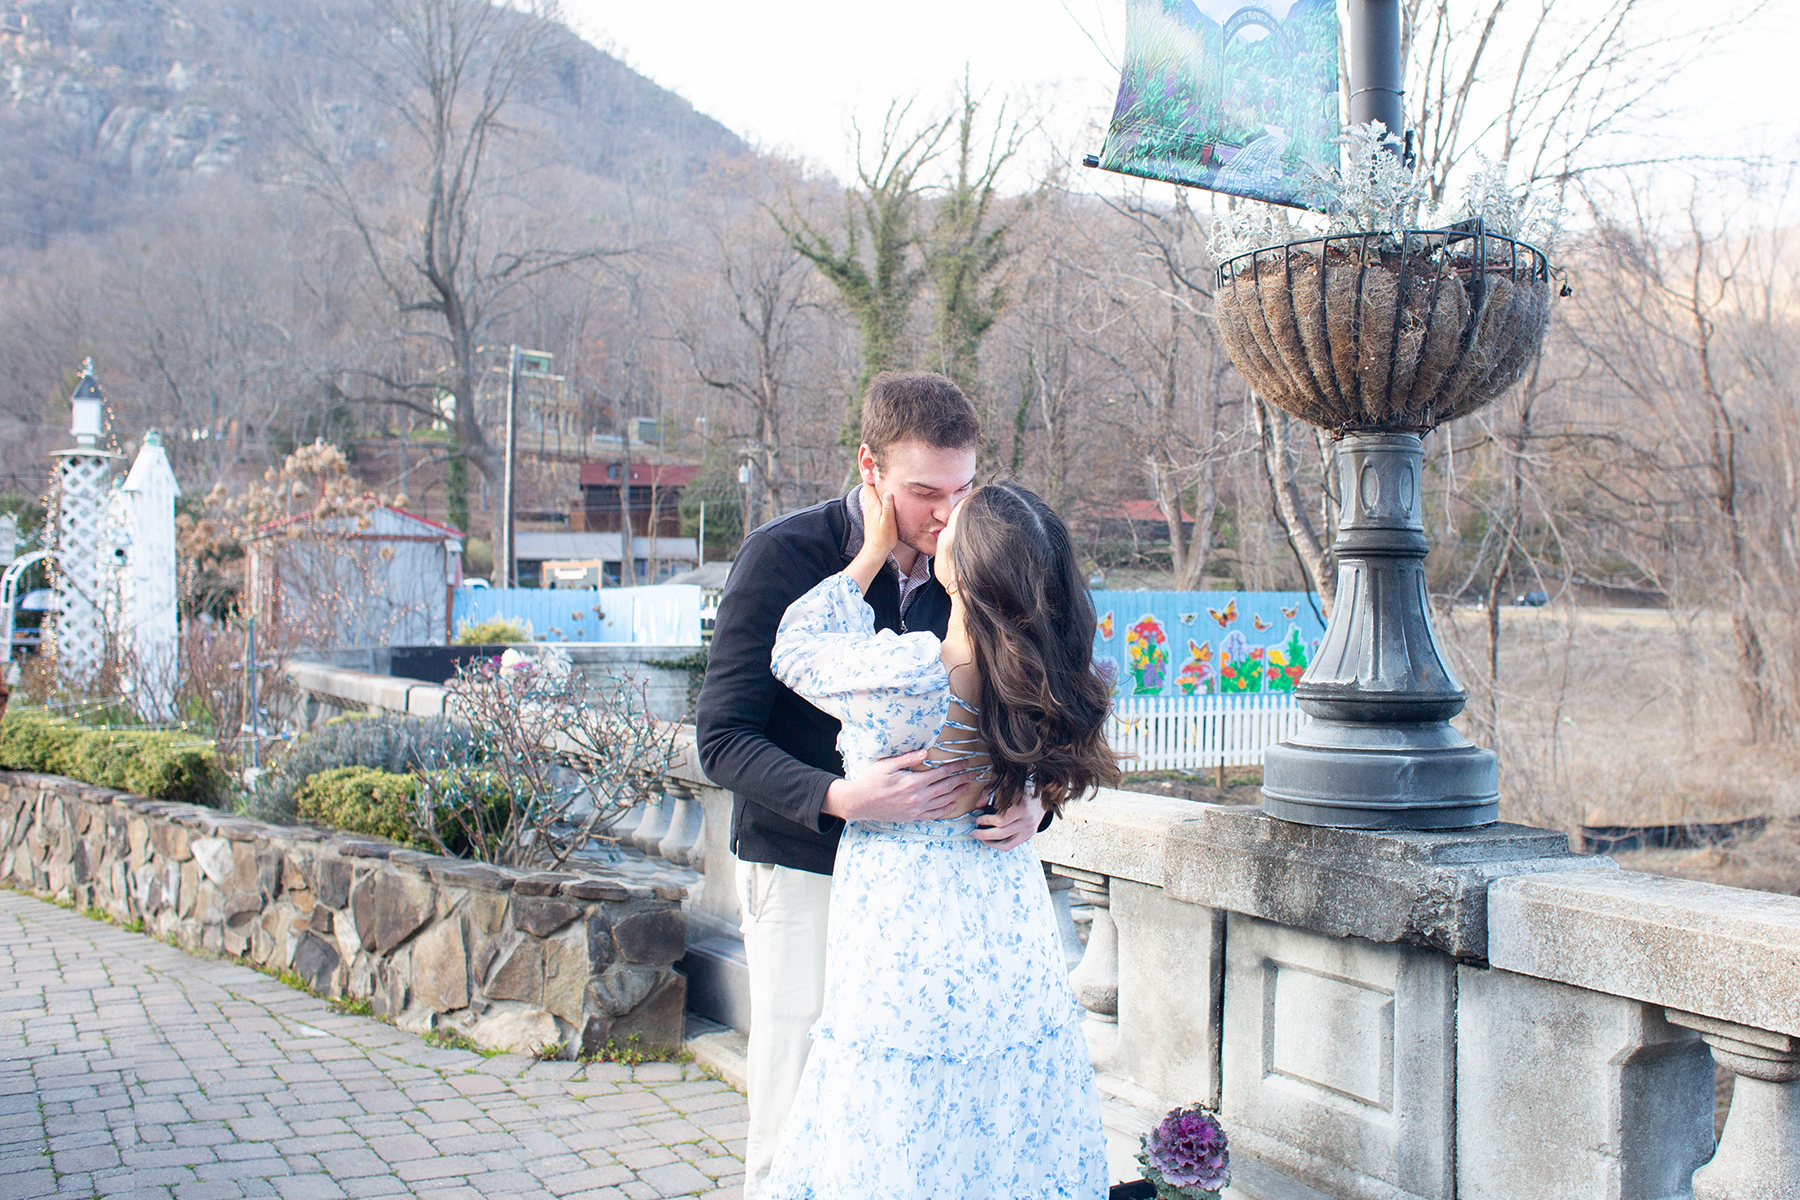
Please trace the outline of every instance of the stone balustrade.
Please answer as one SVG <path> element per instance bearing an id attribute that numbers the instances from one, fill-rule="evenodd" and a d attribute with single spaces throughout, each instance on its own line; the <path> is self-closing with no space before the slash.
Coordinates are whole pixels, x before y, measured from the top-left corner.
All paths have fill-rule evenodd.
<path id="1" fill-rule="evenodd" d="M 1127 1178 L 1138 1134 L 1170 1107 L 1200 1102 L 1218 1107 L 1234 1141 L 1234 1194 L 1261 1200 L 1517 1200 L 1522 1196 L 1603 1200 L 1800 1200 L 1800 899 L 1622 872 L 1608 859 L 1572 855 L 1562 834 L 1504 824 L 1448 833 L 1350 831 L 1288 824 L 1248 809 L 1107 790 L 1074 806 L 1031 844 L 1049 870 L 1104 1097 L 1114 1173 Z M 689 945 L 685 961 L 691 1010 L 743 1030 L 749 1025 L 726 794 L 704 780 L 687 733 L 668 793 L 629 818 L 631 844 L 702 873 L 686 899 Z M 1736 1074 L 1729 1116 L 1716 1147 L 1713 1135 L 1715 1062 Z M 1072 895 L 1092 906 L 1091 933 L 1082 947 L 1068 918 Z"/>
<path id="2" fill-rule="evenodd" d="M 1077 974 L 1079 998 L 1117 1031 L 1091 1043 L 1103 1083 L 1130 1100 L 1215 1103 L 1256 1178 L 1268 1167 L 1326 1197 L 1498 1200 L 1534 1197 L 1747 1200 L 1800 1196 L 1800 899 L 1624 872 L 1609 860 L 1570 855 L 1564 836 L 1505 824 L 1455 833 L 1372 833 L 1292 825 L 1246 810 L 1112 792 L 1079 805 L 1035 842 L 1041 857 L 1084 889 L 1106 876 L 1110 937 L 1093 937 Z M 1714 1061 L 1737 1074 L 1729 1118 L 1714 1152 Z"/>
<path id="3" fill-rule="evenodd" d="M 687 933 L 681 890 L 603 876 L 514 870 L 408 851 L 383 841 L 252 821 L 207 808 L 154 801 L 51 776 L 0 773 L 0 879 L 130 924 L 187 948 L 236 956 L 267 969 L 290 972 L 321 996 L 360 998 L 404 1029 L 455 1032 L 486 1048 L 571 1056 L 596 1052 L 609 1040 L 665 1049 L 681 1044 L 686 979 L 672 966 L 684 953 Z"/>

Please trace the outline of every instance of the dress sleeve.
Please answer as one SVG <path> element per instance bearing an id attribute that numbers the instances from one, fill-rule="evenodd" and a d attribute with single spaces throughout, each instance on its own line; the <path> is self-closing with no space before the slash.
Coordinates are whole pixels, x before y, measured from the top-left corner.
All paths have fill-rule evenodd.
<path id="1" fill-rule="evenodd" d="M 880 711 L 886 703 L 897 698 L 934 696 L 947 686 L 939 638 L 927 631 L 903 633 L 875 629 L 874 614 L 857 583 L 845 572 L 827 578 L 789 606 L 780 623 L 772 655 L 772 672 L 778 680 L 825 712 L 848 724 Z"/>

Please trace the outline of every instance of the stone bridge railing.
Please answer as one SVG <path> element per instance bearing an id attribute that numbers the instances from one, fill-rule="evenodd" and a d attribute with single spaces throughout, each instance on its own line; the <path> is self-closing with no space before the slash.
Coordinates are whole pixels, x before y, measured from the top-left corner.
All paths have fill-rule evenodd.
<path id="1" fill-rule="evenodd" d="M 1127 1170 L 1138 1133 L 1169 1107 L 1201 1101 L 1219 1108 L 1235 1143 L 1234 1174 L 1245 1195 L 1359 1200 L 1793 1200 L 1800 1195 L 1800 899 L 1620 871 L 1610 859 L 1572 855 L 1565 835 L 1506 824 L 1457 833 L 1371 833 L 1292 825 L 1243 809 L 1109 790 L 1078 804 L 1033 843 L 1061 904 L 1085 901 L 1093 923 L 1072 975 L 1102 1086 L 1116 1172 Z M 702 872 L 687 899 L 689 1008 L 742 1029 L 748 1017 L 729 831 L 730 800 L 698 770 L 690 740 L 666 795 L 633 816 L 623 832 L 634 845 Z M 1736 1074 L 1728 1119 L 1715 1147 L 1715 1061 Z"/>
<path id="2" fill-rule="evenodd" d="M 1170 1107 L 1201 1101 L 1219 1108 L 1239 1150 L 1237 1177 L 1248 1195 L 1386 1200 L 1664 1200 L 1790 1200 L 1800 1189 L 1800 899 L 1620 871 L 1610 859 L 1571 855 L 1565 835 L 1506 824 L 1458 834 L 1377 834 L 1288 825 L 1251 810 L 1111 790 L 1078 805 L 1033 843 L 1052 876 L 1053 896 L 1088 901 L 1093 924 L 1072 976 L 1103 1088 L 1115 1171 L 1127 1169 L 1139 1133 Z M 636 843 L 703 871 L 690 899 L 689 1006 L 729 1025 L 748 1026 L 726 794 L 708 784 L 691 759 L 678 770 L 675 790 L 642 818 Z M 1715 1060 L 1737 1074 L 1728 1122 L 1714 1150 Z"/>

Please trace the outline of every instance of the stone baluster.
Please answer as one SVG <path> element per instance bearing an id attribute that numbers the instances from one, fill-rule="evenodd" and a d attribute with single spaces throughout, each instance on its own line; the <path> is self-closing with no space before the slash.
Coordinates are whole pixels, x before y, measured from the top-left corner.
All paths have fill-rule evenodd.
<path id="1" fill-rule="evenodd" d="M 1118 1042 L 1118 994 L 1119 960 L 1117 930 L 1110 912 L 1110 898 L 1107 876 L 1061 866 L 1059 870 L 1075 880 L 1083 898 L 1093 907 L 1093 921 L 1081 961 L 1071 974 L 1070 982 L 1076 998 L 1087 1013 L 1084 1025 L 1092 1062 L 1097 1070 L 1105 1070 L 1115 1058 Z"/>
<path id="2" fill-rule="evenodd" d="M 630 836 L 647 814 L 648 808 L 647 804 L 640 802 L 634 804 L 613 822 L 608 833 L 622 844 L 629 844 Z"/>
<path id="3" fill-rule="evenodd" d="M 1800 1200 L 1800 1038 L 1756 1029 L 1700 1015 L 1666 1010 L 1669 1023 L 1696 1030 L 1712 1051 L 1715 1062 L 1736 1074 L 1727 1121 L 1712 1159 L 1694 1173 L 1692 1183 L 1694 1200 Z"/>
<path id="4" fill-rule="evenodd" d="M 672 801 L 665 835 L 658 844 L 657 853 L 666 860 L 679 865 L 689 865 L 690 852 L 698 843 L 704 814 L 693 790 L 680 780 L 670 777 L 665 782 L 666 793 Z"/>
<path id="5" fill-rule="evenodd" d="M 658 790 L 646 804 L 644 814 L 628 838 L 629 843 L 646 854 L 656 854 L 661 840 L 667 832 L 671 805 L 665 793 Z"/>
<path id="6" fill-rule="evenodd" d="M 1085 951 L 1073 919 L 1071 901 L 1071 892 L 1074 887 L 1074 880 L 1061 874 L 1050 864 L 1044 864 L 1044 872 L 1063 949 L 1066 967 L 1073 973 L 1080 963 Z"/>

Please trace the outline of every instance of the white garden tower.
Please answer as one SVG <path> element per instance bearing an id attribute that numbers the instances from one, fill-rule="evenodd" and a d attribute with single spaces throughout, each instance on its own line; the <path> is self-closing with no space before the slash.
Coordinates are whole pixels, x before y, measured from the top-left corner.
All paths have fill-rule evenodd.
<path id="1" fill-rule="evenodd" d="M 104 571 L 100 556 L 112 549 L 101 545 L 107 475 L 118 454 L 100 445 L 106 434 L 105 403 L 88 358 L 71 399 L 73 448 L 52 452 L 59 465 L 54 500 L 56 617 L 53 632 L 57 672 L 64 686 L 89 688 L 99 677 L 105 654 L 105 630 L 102 612 L 104 582 L 110 572 Z"/>

